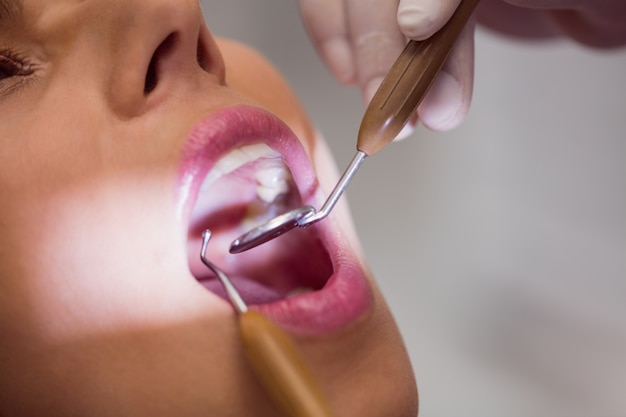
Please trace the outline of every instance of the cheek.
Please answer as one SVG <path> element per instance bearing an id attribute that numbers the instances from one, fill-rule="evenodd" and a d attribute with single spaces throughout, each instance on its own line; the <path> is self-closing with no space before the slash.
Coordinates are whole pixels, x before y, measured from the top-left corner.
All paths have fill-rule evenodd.
<path id="1" fill-rule="evenodd" d="M 191 314 L 192 306 L 200 301 L 193 286 L 196 282 L 187 271 L 185 243 L 178 230 L 172 224 L 173 212 L 159 187 L 147 181 L 133 180 L 126 177 L 123 184 L 113 179 L 106 181 L 89 180 L 71 185 L 56 192 L 31 198 L 21 197 L 3 216 L 11 219 L 2 237 L 3 286 L 10 295 L 6 302 L 18 311 L 45 337 L 65 339 L 97 329 L 111 331 L 139 325 L 184 319 L 185 314 Z M 188 309 L 184 312 L 173 307 L 182 298 L 186 298 Z"/>
<path id="2" fill-rule="evenodd" d="M 48 102 L 40 104 L 37 108 L 31 111 L 20 111 L 13 117 L 3 118 L 2 127 L 8 125 L 1 138 L 2 146 L 0 153 L 0 197 L 10 196 L 37 201 L 39 196 L 44 198 L 79 181 L 84 181 L 96 173 L 102 163 L 102 142 L 98 132 L 105 132 L 103 124 L 95 115 L 99 112 L 92 112 L 89 118 L 76 108 L 76 100 L 69 99 L 67 106 Z M 79 103 L 88 107 L 85 103 Z"/>

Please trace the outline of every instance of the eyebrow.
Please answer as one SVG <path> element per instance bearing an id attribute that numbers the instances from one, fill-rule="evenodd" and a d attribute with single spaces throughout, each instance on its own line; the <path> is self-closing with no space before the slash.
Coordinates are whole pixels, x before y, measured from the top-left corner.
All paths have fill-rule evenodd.
<path id="1" fill-rule="evenodd" d="M 8 21 L 17 19 L 21 15 L 22 9 L 22 0 L 0 0 L 0 24 Z"/>

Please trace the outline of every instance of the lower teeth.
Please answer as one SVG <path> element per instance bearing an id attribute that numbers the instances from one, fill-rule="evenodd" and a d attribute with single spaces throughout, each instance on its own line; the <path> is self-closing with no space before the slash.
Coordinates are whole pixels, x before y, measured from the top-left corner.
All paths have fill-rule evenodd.
<path id="1" fill-rule="evenodd" d="M 306 294 L 310 293 L 314 291 L 312 288 L 308 287 L 299 287 L 289 292 L 286 296 L 287 299 Z"/>

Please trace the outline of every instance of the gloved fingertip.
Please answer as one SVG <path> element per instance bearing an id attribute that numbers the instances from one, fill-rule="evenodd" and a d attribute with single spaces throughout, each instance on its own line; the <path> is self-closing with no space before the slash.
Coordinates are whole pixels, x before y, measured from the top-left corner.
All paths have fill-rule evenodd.
<path id="1" fill-rule="evenodd" d="M 420 119 L 425 126 L 432 130 L 439 131 L 445 131 L 450 130 L 459 125 L 465 114 L 464 110 L 463 93 L 461 87 L 457 80 L 452 75 L 441 71 L 427 95 L 422 102 L 419 108 Z"/>
<path id="2" fill-rule="evenodd" d="M 399 133 L 394 140 L 395 141 L 400 141 L 405 139 L 409 137 L 414 133 L 416 126 L 416 122 L 417 121 L 409 120 L 402 129 Z"/>
<path id="3" fill-rule="evenodd" d="M 355 69 L 350 46 L 347 40 L 343 38 L 337 37 L 328 40 L 321 46 L 323 57 L 336 79 L 340 82 L 346 84 L 350 84 L 355 82 Z"/>
<path id="4" fill-rule="evenodd" d="M 410 39 L 419 40 L 425 39 L 431 36 L 437 29 L 436 25 L 437 23 L 431 11 L 419 4 L 404 2 L 399 7 L 397 14 L 397 22 L 403 34 Z"/>

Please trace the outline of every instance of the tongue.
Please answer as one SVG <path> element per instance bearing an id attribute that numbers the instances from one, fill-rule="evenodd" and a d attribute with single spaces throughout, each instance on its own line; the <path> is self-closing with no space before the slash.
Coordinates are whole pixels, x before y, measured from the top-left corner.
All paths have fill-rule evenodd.
<path id="1" fill-rule="evenodd" d="M 271 303 L 285 298 L 287 295 L 275 289 L 267 287 L 255 281 L 253 281 L 243 277 L 231 276 L 231 280 L 239 292 L 246 304 L 250 305 Z M 199 281 L 203 286 L 217 295 L 227 300 L 228 298 L 224 289 L 220 282 L 216 279 L 208 279 Z"/>

